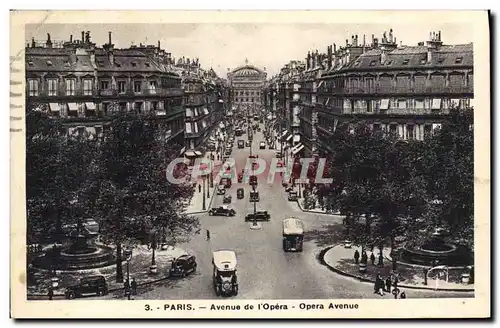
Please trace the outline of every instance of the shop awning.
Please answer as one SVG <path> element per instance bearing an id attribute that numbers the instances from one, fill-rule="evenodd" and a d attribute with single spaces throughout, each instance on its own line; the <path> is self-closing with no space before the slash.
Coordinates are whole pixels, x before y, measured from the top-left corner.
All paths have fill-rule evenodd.
<path id="1" fill-rule="evenodd" d="M 281 138 L 285 137 L 288 133 L 288 132 L 286 129 L 281 136 L 280 138 Z"/>
<path id="2" fill-rule="evenodd" d="M 202 152 L 195 150 L 194 152 L 196 156 L 202 156 L 203 155 Z"/>
<path id="3" fill-rule="evenodd" d="M 294 134 L 293 139 L 294 144 L 296 142 L 300 142 L 300 137 L 301 139 L 300 135 L 295 135 Z"/>
<path id="4" fill-rule="evenodd" d="M 53 111 L 60 111 L 60 107 L 58 103 L 50 103 L 49 106 L 50 106 L 50 110 Z"/>
<path id="5" fill-rule="evenodd" d="M 380 109 L 384 109 L 385 110 L 389 108 L 389 99 L 383 99 L 381 100 Z"/>
<path id="6" fill-rule="evenodd" d="M 86 109 L 89 110 L 95 110 L 96 108 L 95 103 L 91 102 L 87 102 L 86 104 L 85 102 Z"/>
<path id="7" fill-rule="evenodd" d="M 187 151 L 186 151 L 184 155 L 187 157 L 195 157 L 196 155 L 194 151 L 189 150 Z"/>
<path id="8" fill-rule="evenodd" d="M 72 111 L 78 111 L 78 105 L 75 103 L 68 103 L 69 110 Z"/>
<path id="9" fill-rule="evenodd" d="M 433 99 L 432 101 L 432 105 L 431 109 L 440 109 L 441 107 L 441 99 Z"/>
<path id="10" fill-rule="evenodd" d="M 289 135 L 286 139 L 287 142 L 291 140 L 293 136 L 291 135 Z"/>
<path id="11" fill-rule="evenodd" d="M 295 155 L 299 152 L 304 148 L 304 145 L 302 144 L 298 144 L 297 146 L 292 149 L 292 154 Z"/>

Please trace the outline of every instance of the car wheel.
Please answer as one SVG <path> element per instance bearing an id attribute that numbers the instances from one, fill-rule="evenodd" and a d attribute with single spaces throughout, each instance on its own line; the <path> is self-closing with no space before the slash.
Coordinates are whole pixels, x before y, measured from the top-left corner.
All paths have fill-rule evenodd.
<path id="1" fill-rule="evenodd" d="M 229 211 L 227 214 L 226 212 L 226 216 L 229 217 L 230 215 Z"/>
<path id="2" fill-rule="evenodd" d="M 74 292 L 70 292 L 69 294 L 68 292 L 67 299 L 74 299 L 76 298 L 76 294 Z"/>
<path id="3" fill-rule="evenodd" d="M 97 290 L 96 295 L 97 296 L 102 296 L 103 295 L 101 290 Z"/>

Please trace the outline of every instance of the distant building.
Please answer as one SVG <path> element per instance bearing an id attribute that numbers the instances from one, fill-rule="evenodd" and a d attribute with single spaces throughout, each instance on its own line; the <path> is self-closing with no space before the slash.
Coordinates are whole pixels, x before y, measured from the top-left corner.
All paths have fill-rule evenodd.
<path id="1" fill-rule="evenodd" d="M 391 29 L 388 34 L 384 33 L 380 41 L 372 35 L 371 44 L 367 43 L 364 36 L 362 42 L 354 34 L 344 47 L 328 46 L 327 53 L 311 52 L 306 56 L 306 70 L 284 68 L 281 73 L 270 81 L 266 90 L 267 103 L 277 107 L 277 111 L 285 122 L 285 126 L 300 134 L 300 145 L 293 150 L 314 154 L 329 152 L 327 141 L 339 123 L 365 121 L 375 130 L 380 130 L 397 134 L 402 139 L 415 139 L 422 140 L 445 122 L 451 107 L 473 107 L 473 44 L 443 45 L 440 32 L 431 33 L 427 42 L 421 42 L 416 46 L 399 45 Z M 295 112 L 299 117 L 299 123 L 296 119 Z"/>
<path id="2" fill-rule="evenodd" d="M 244 65 L 240 66 L 228 73 L 228 81 L 232 91 L 232 101 L 235 106 L 252 107 L 260 107 L 263 103 L 262 92 L 266 79 L 267 73 L 264 71 L 252 65 L 248 64 L 248 60 L 246 60 Z"/>

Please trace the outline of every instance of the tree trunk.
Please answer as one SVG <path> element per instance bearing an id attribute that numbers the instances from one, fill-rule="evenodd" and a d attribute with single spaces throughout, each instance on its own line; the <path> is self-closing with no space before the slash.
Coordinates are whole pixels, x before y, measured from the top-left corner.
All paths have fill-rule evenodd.
<path id="1" fill-rule="evenodd" d="M 116 246 L 116 282 L 121 283 L 123 282 L 123 277 L 122 258 L 122 247 L 121 243 L 117 243 Z"/>
<path id="2" fill-rule="evenodd" d="M 392 233 L 390 237 L 391 249 L 392 269 L 394 271 L 396 271 L 397 267 L 397 261 L 395 249 L 395 239 L 393 234 Z"/>

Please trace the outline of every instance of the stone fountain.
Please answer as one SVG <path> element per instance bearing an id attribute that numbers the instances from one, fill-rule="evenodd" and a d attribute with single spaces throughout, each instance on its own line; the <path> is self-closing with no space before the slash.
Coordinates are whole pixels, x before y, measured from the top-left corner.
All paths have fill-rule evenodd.
<path id="1" fill-rule="evenodd" d="M 443 265 L 451 267 L 460 267 L 470 265 L 474 262 L 470 252 L 466 247 L 446 242 L 447 232 L 443 227 L 436 227 L 432 233 L 428 241 L 419 247 L 410 247 L 406 246 L 402 248 L 398 262 L 411 265 L 413 264 L 431 267 L 438 265 Z"/>
<path id="2" fill-rule="evenodd" d="M 92 229 L 88 226 L 81 224 L 69 231 L 66 236 L 69 242 L 68 246 L 60 248 L 55 246 L 51 249 L 44 255 L 35 259 L 33 265 L 42 269 L 55 270 L 81 270 L 98 268 L 108 266 L 113 264 L 115 260 L 112 249 L 106 246 L 96 244 L 95 240 L 98 234 L 96 230 Z"/>

